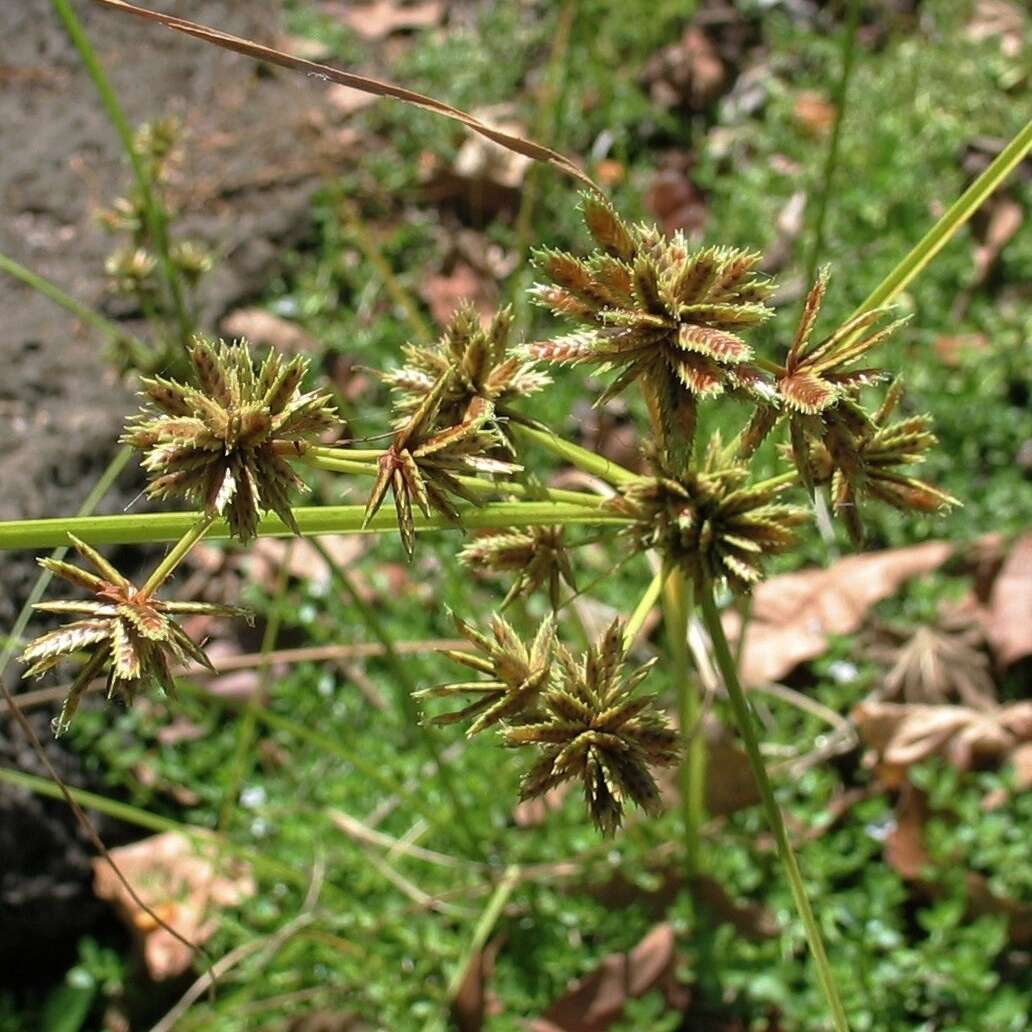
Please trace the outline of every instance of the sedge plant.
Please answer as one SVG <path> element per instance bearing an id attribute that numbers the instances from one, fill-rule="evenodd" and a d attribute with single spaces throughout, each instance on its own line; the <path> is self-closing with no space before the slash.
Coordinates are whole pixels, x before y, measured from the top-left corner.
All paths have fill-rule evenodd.
<path id="1" fill-rule="evenodd" d="M 935 443 L 927 415 L 896 416 L 904 387 L 877 364 L 879 345 L 905 329 L 887 305 L 1030 146 L 1030 130 L 1016 140 L 861 310 L 842 326 L 821 326 L 820 307 L 830 281 L 826 270 L 816 275 L 792 338 L 760 348 L 757 331 L 770 317 L 774 284 L 760 273 L 761 254 L 732 247 L 693 248 L 684 236 L 626 220 L 599 194 L 586 193 L 581 205 L 590 245 L 580 254 L 542 248 L 533 254 L 540 279 L 530 297 L 568 325 L 565 331 L 532 342 L 514 340 L 507 309 L 484 325 L 469 307 L 460 310 L 436 342 L 409 346 L 383 377 L 393 394 L 394 416 L 377 449 L 342 439 L 345 429 L 327 392 L 310 386 L 306 359 L 255 358 L 247 343 L 192 339 L 189 376 L 143 378 L 144 409 L 127 423 L 123 441 L 139 454 L 151 499 L 186 501 L 193 512 L 0 524 L 0 547 L 41 547 L 72 543 L 96 572 L 46 559 L 47 568 L 92 596 L 44 603 L 37 608 L 75 618 L 29 643 L 21 654 L 31 676 L 43 675 L 66 659 L 84 654 L 54 733 L 63 733 L 83 692 L 96 679 L 128 703 L 142 690 L 173 691 L 173 668 L 187 659 L 204 663 L 203 649 L 177 624 L 177 615 L 211 611 L 205 604 L 159 597 L 176 568 L 204 536 L 230 537 L 245 545 L 267 534 L 397 533 L 410 560 L 425 530 L 452 530 L 468 536 L 456 560 L 512 579 L 500 609 L 534 592 L 544 593 L 552 611 L 528 637 L 500 611 L 482 623 L 454 617 L 470 651 L 455 652 L 456 680 L 418 691 L 428 723 L 465 725 L 467 735 L 492 735 L 501 747 L 526 757 L 521 795 L 530 800 L 567 781 L 577 784 L 600 836 L 617 835 L 631 808 L 653 815 L 663 806 L 656 773 L 679 766 L 684 822 L 683 852 L 690 875 L 700 872 L 705 760 L 698 698 L 685 640 L 694 609 L 704 627 L 813 956 L 835 1029 L 848 1028 L 814 912 L 760 750 L 757 728 L 720 617 L 719 602 L 746 597 L 766 575 L 770 559 L 797 547 L 819 492 L 858 544 L 870 505 L 928 514 L 958 502 L 914 473 Z M 639 474 L 566 440 L 530 415 L 527 403 L 569 364 L 592 368 L 606 378 L 596 405 L 625 391 L 639 391 L 648 417 L 636 428 L 645 471 Z M 563 641 L 556 615 L 576 596 L 577 540 L 565 531 L 579 524 L 659 569 L 641 603 L 580 650 Z M 647 611 L 662 597 L 671 673 L 679 698 L 677 727 L 647 685 L 652 663 L 630 669 L 627 656 Z M 175 545 L 138 589 L 96 550 L 104 542 L 175 540 Z M 352 479 L 365 490 L 366 505 L 295 508 L 309 469 Z M 606 494 L 552 489 L 525 473 L 532 451 L 572 464 L 607 484 Z M 767 438 L 776 438 L 779 472 L 760 476 L 753 467 L 757 450 Z M 717 409 L 736 431 L 726 438 L 702 431 Z"/>

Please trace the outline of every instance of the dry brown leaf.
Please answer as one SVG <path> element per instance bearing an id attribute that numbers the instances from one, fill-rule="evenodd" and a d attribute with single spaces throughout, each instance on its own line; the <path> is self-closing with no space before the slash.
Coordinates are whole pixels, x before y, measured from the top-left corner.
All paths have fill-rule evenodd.
<path id="1" fill-rule="evenodd" d="M 825 652 L 828 635 L 849 633 L 857 628 L 872 605 L 894 593 L 904 581 L 940 567 L 951 555 L 954 547 L 946 542 L 930 542 L 919 545 L 847 557 L 824 569 L 814 568 L 772 578 L 755 589 L 751 621 L 747 631 L 740 673 L 747 684 L 761 684 L 779 680 L 798 665 Z M 737 639 L 741 622 L 738 613 L 730 609 L 723 615 L 725 630 L 732 639 Z"/>
<path id="2" fill-rule="evenodd" d="M 808 133 L 815 136 L 824 136 L 832 131 L 837 113 L 836 107 L 821 94 L 813 91 L 806 91 L 798 94 L 793 107 L 793 115 L 797 123 Z"/>
<path id="3" fill-rule="evenodd" d="M 110 851 L 111 857 L 139 897 L 181 935 L 197 946 L 207 941 L 218 927 L 218 910 L 237 906 L 256 892 L 255 883 L 248 867 L 240 861 L 229 861 L 219 854 L 213 843 L 201 844 L 177 832 L 167 832 Z M 137 939 L 150 977 L 156 981 L 172 978 L 188 970 L 194 958 L 191 950 L 158 925 L 150 914 L 140 909 L 104 858 L 94 859 L 94 891 L 99 898 L 112 902 Z"/>
<path id="4" fill-rule="evenodd" d="M 978 284 L 984 281 L 1007 244 L 1021 228 L 1024 216 L 1024 210 L 1021 204 L 1006 195 L 997 195 L 989 209 L 988 218 L 983 237 L 974 254 L 975 272 L 975 280 Z"/>
<path id="5" fill-rule="evenodd" d="M 992 586 L 988 606 L 983 615 L 984 628 L 999 663 L 1005 667 L 1032 654 L 1032 533 L 1027 533 L 1015 542 Z"/>
<path id="6" fill-rule="evenodd" d="M 576 179 L 593 191 L 599 191 L 595 183 L 568 158 L 552 149 L 486 124 L 470 114 L 441 101 L 395 85 L 294 56 L 272 48 L 177 17 L 139 7 L 120 0 L 96 0 L 104 6 L 150 20 L 217 46 L 260 60 L 305 73 L 315 78 L 348 86 L 378 96 L 389 97 L 459 122 L 478 134 L 509 150 L 528 158 L 550 164 Z"/>
<path id="7" fill-rule="evenodd" d="M 594 972 L 576 983 L 547 1009 L 541 1019 L 529 1023 L 533 1032 L 602 1032 L 621 1014 L 628 999 L 639 997 L 658 987 L 677 999 L 683 995 L 675 980 L 675 935 L 672 925 L 664 922 L 656 926 L 628 953 L 611 954 L 605 958 Z"/>
<path id="8" fill-rule="evenodd" d="M 694 111 L 703 110 L 719 96 L 727 80 L 725 67 L 713 44 L 701 28 L 689 25 L 678 41 L 664 48 L 650 58 L 642 75 L 653 102 L 665 108 L 682 107 Z"/>
<path id="9" fill-rule="evenodd" d="M 996 38 L 1000 40 L 1000 50 L 1007 57 L 1018 57 L 1027 40 L 1026 16 L 1018 5 L 1011 3 L 1006 0 L 977 0 L 971 18 L 966 27 L 966 36 L 975 42 Z"/>
<path id="10" fill-rule="evenodd" d="M 348 116 L 366 108 L 375 103 L 377 98 L 367 93 L 340 84 L 332 83 L 327 89 L 326 94 L 329 105 L 339 115 Z"/>
<path id="11" fill-rule="evenodd" d="M 452 1002 L 452 1016 L 458 1032 L 481 1032 L 486 1017 L 500 1010 L 498 998 L 488 987 L 494 972 L 497 955 L 505 937 L 500 935 L 492 939 L 471 958 L 462 981 Z"/>
<path id="12" fill-rule="evenodd" d="M 475 304 L 485 326 L 490 321 L 497 301 L 497 291 L 492 283 L 477 273 L 472 266 L 462 261 L 457 261 L 450 273 L 430 276 L 423 281 L 419 291 L 421 297 L 427 304 L 436 323 L 443 328 L 448 324 L 462 302 L 469 300 Z"/>
<path id="13" fill-rule="evenodd" d="M 369 3 L 355 3 L 333 4 L 330 11 L 361 37 L 369 41 L 381 40 L 394 33 L 436 26 L 442 21 L 445 10 L 443 0 L 422 0 L 412 3 L 400 3 L 396 0 L 373 0 Z"/>
<path id="14" fill-rule="evenodd" d="M 324 559 L 310 543 L 303 539 L 282 540 L 273 538 L 261 538 L 254 542 L 244 558 L 253 580 L 271 590 L 275 588 L 281 565 L 286 561 L 289 575 L 306 583 L 328 584 L 331 573 Z M 320 544 L 339 565 L 346 569 L 356 562 L 370 548 L 366 539 L 356 535 L 328 535 L 319 537 Z"/>
<path id="15" fill-rule="evenodd" d="M 221 332 L 228 338 L 245 338 L 252 344 L 271 347 L 289 354 L 313 351 L 317 346 L 316 340 L 298 325 L 260 308 L 251 307 L 238 309 L 226 315 L 220 325 Z"/>
<path id="16" fill-rule="evenodd" d="M 648 188 L 645 198 L 646 207 L 659 221 L 664 233 L 671 235 L 680 229 L 691 235 L 700 232 L 706 223 L 707 211 L 704 198 L 684 170 L 668 168 L 657 172 Z"/>
<path id="17" fill-rule="evenodd" d="M 989 348 L 989 341 L 986 335 L 978 333 L 957 335 L 944 335 L 937 338 L 933 343 L 933 350 L 946 367 L 959 368 L 967 362 L 975 359 Z"/>
<path id="18" fill-rule="evenodd" d="M 1019 744 L 1032 739 L 1032 702 L 1020 702 L 989 712 L 958 706 L 938 706 L 896 703 L 871 700 L 856 706 L 850 715 L 861 736 L 878 759 L 881 773 L 889 783 L 899 783 L 909 766 L 931 756 L 939 756 L 963 770 L 1001 763 Z"/>

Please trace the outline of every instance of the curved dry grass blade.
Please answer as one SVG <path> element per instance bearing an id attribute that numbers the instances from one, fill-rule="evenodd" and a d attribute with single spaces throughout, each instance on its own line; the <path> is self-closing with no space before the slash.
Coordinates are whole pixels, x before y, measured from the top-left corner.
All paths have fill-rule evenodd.
<path id="1" fill-rule="evenodd" d="M 330 66 L 296 57 L 266 46 L 183 19 L 143 8 L 118 0 L 95 0 L 104 6 L 134 14 L 226 49 L 346 86 L 374 96 L 393 98 L 459 122 L 475 132 L 507 149 L 537 161 L 549 164 L 599 193 L 600 189 L 583 170 L 559 152 L 517 135 L 505 132 L 481 122 L 470 114 L 441 101 L 387 82 L 336 69 Z"/>

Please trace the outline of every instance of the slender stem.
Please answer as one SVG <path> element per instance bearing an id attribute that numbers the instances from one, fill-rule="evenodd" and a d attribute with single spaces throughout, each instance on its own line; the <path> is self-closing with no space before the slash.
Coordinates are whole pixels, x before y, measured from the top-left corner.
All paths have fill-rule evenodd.
<path id="1" fill-rule="evenodd" d="M 749 705 L 742 687 L 713 596 L 711 588 L 707 586 L 700 594 L 701 612 L 728 695 L 730 706 L 743 741 L 751 769 L 757 784 L 766 818 L 774 836 L 780 859 L 785 870 L 796 907 L 802 921 L 821 985 L 827 999 L 836 1032 L 848 1032 L 847 1018 L 833 978 L 820 930 L 807 896 L 802 874 L 797 860 L 760 751 L 759 742 Z"/>
<path id="2" fill-rule="evenodd" d="M 506 410 L 502 413 L 510 420 L 509 425 L 516 435 L 532 441 L 578 468 L 614 485 L 626 484 L 640 480 L 639 476 L 616 463 L 580 446 L 565 440 L 543 426 L 536 423 L 517 413 Z"/>
<path id="3" fill-rule="evenodd" d="M 87 72 L 92 80 L 108 118 L 116 132 L 131 165 L 143 203 L 145 220 L 158 257 L 184 347 L 189 343 L 193 330 L 192 322 L 187 312 L 178 272 L 170 257 L 165 213 L 153 191 L 151 177 L 135 146 L 133 131 L 96 53 L 87 35 L 68 0 L 51 0 L 52 5 L 77 51 Z"/>
<path id="4" fill-rule="evenodd" d="M 623 643 L 625 651 L 630 649 L 634 644 L 648 615 L 656 604 L 662 592 L 666 577 L 665 572 L 661 571 L 655 574 L 624 627 Z"/>
<path id="5" fill-rule="evenodd" d="M 914 247 L 883 280 L 853 314 L 852 318 L 890 302 L 917 276 L 984 202 L 1002 183 L 1032 149 L 1032 120 L 1030 120 L 975 181 L 950 207 Z"/>
<path id="6" fill-rule="evenodd" d="M 847 22 L 843 32 L 841 54 L 841 69 L 833 101 L 835 112 L 834 123 L 824 164 L 814 223 L 812 241 L 807 266 L 805 284 L 814 283 L 817 268 L 823 246 L 826 219 L 832 184 L 838 162 L 842 126 L 844 122 L 848 96 L 848 88 L 854 65 L 857 31 L 861 4 L 859 0 L 849 0 Z"/>
<path id="7" fill-rule="evenodd" d="M 0 522 L 0 550 L 54 548 L 66 543 L 69 532 L 94 545 L 148 543 L 175 541 L 196 523 L 199 517 L 198 512 L 84 517 L 71 517 Z M 623 526 L 630 522 L 628 518 L 579 505 L 546 501 L 490 502 L 482 506 L 460 506 L 461 528 L 444 516 L 414 516 L 415 530 L 499 529 L 540 525 L 574 525 L 579 524 Z M 364 506 L 317 506 L 293 509 L 293 513 L 303 536 L 343 533 L 390 533 L 398 531 L 395 513 L 382 510 L 363 528 Z M 293 532 L 275 516 L 267 515 L 259 523 L 258 536 L 289 537 Z M 221 519 L 214 521 L 206 537 L 223 541 L 231 537 L 228 525 Z"/>
<path id="8" fill-rule="evenodd" d="M 514 481 L 492 482 L 465 475 L 457 475 L 456 480 L 468 490 L 484 496 L 494 497 L 507 495 L 512 497 L 554 501 L 599 508 L 605 504 L 606 499 L 600 496 L 587 493 L 527 485 Z M 302 456 L 301 461 L 313 468 L 334 472 L 341 472 L 374 477 L 378 471 L 376 466 L 370 463 L 352 462 L 312 450 Z"/>
<path id="9" fill-rule="evenodd" d="M 0 254 L 0 270 L 25 284 L 66 310 L 82 322 L 92 327 L 109 338 L 113 343 L 125 343 L 141 358 L 146 360 L 152 357 L 151 350 L 144 343 L 125 331 L 118 325 L 72 297 L 48 280 L 5 255 Z"/>
<path id="10" fill-rule="evenodd" d="M 468 944 L 449 984 L 447 992 L 449 1000 L 455 1000 L 465 980 L 470 965 L 476 960 L 503 911 L 508 900 L 520 881 L 522 873 L 519 865 L 513 864 L 507 867 L 478 920 Z"/>
<path id="11" fill-rule="evenodd" d="M 18 615 L 0 654 L 0 679 L 4 674 L 8 665 L 21 643 L 21 639 L 33 613 L 32 607 L 43 595 L 53 576 L 49 570 L 43 568 L 38 576 Z M 117 452 L 84 501 L 79 511 L 80 516 L 89 515 L 111 487 L 132 455 L 133 449 L 126 444 Z M 62 544 L 53 551 L 51 558 L 61 561 L 68 553 L 68 544 Z"/>
<path id="12" fill-rule="evenodd" d="M 364 624 L 383 646 L 385 659 L 392 670 L 396 679 L 400 706 L 410 724 L 414 726 L 436 772 L 439 781 L 452 806 L 455 818 L 474 853 L 483 859 L 483 853 L 470 820 L 468 811 L 455 783 L 450 767 L 444 762 L 434 732 L 422 721 L 414 696 L 417 687 L 405 662 L 397 650 L 394 640 L 381 621 L 375 610 L 361 594 L 343 566 L 337 562 L 321 542 L 316 538 L 310 542 L 326 565 L 331 575 L 350 598 Z"/>
<path id="13" fill-rule="evenodd" d="M 153 594 L 169 577 L 188 554 L 195 544 L 200 541 L 216 519 L 215 514 L 203 513 L 183 535 L 152 573 L 141 589 L 139 594 L 145 598 Z"/>
<path id="14" fill-rule="evenodd" d="M 679 775 L 684 829 L 687 876 L 692 880 L 701 872 L 701 830 L 705 817 L 705 739 L 700 726 L 702 704 L 692 672 L 687 637 L 691 605 L 690 588 L 682 571 L 672 567 L 666 574 L 664 588 L 664 616 L 671 658 L 671 669 L 677 691 L 680 732 L 686 750 Z"/>
<path id="15" fill-rule="evenodd" d="M 334 459 L 340 458 L 362 462 L 377 462 L 381 456 L 385 453 L 385 449 L 355 449 L 342 447 L 322 446 L 310 446 L 305 454 Z"/>

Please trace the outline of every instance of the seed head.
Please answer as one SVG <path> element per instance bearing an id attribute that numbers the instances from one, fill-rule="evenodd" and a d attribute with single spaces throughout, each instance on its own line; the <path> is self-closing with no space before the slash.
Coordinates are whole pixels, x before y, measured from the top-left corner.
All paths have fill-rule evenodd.
<path id="1" fill-rule="evenodd" d="M 792 505 L 775 503 L 776 497 L 790 485 L 778 482 L 749 484 L 747 466 L 729 459 L 718 435 L 711 440 L 703 465 L 677 477 L 661 468 L 659 475 L 623 486 L 617 496 L 608 503 L 611 509 L 636 521 L 630 531 L 639 549 L 655 549 L 679 566 L 698 585 L 725 580 L 734 591 L 747 591 L 762 579 L 764 558 L 788 550 L 795 541 L 793 528 L 809 520 L 808 510 Z"/>
<path id="2" fill-rule="evenodd" d="M 617 371 L 617 377 L 604 393 L 601 402 L 639 381 L 659 433 L 661 447 L 686 452 L 694 436 L 697 402 L 733 389 L 756 399 L 773 399 L 773 386 L 751 362 L 753 351 L 738 333 L 767 319 L 772 313 L 764 302 L 772 288 L 754 273 L 760 254 L 732 248 L 709 248 L 692 251 L 681 232 L 665 238 L 653 225 L 626 225 L 607 204 L 595 198 L 584 198 L 585 221 L 600 249 L 583 261 L 563 251 L 539 250 L 535 260 L 553 283 L 536 286 L 534 298 L 560 316 L 572 318 L 588 327 L 580 332 L 532 345 L 529 354 L 542 360 L 563 363 L 590 363 Z"/>
<path id="3" fill-rule="evenodd" d="M 432 718 L 435 724 L 450 724 L 472 716 L 477 717 L 466 733 L 470 737 L 504 720 L 510 720 L 532 708 L 549 679 L 555 635 L 555 623 L 551 615 L 543 621 L 532 643 L 528 646 L 519 637 L 511 625 L 497 614 L 490 621 L 491 637 L 484 634 L 467 622 L 455 616 L 456 627 L 475 647 L 475 652 L 451 651 L 445 653 L 450 659 L 488 677 L 484 680 L 446 684 L 418 692 L 420 698 L 450 697 L 454 695 L 473 695 L 476 700 L 459 710 Z"/>
<path id="4" fill-rule="evenodd" d="M 244 543 L 256 536 L 260 511 L 273 511 L 296 533 L 300 532 L 289 507 L 290 490 L 306 488 L 287 461 L 300 455 L 338 422 L 331 398 L 323 391 L 299 392 L 309 363 L 300 355 L 285 363 L 276 352 L 271 352 L 256 372 L 247 344 L 215 344 L 197 337 L 190 352 L 198 384 L 197 388 L 159 377 L 143 380 L 144 394 L 152 404 L 127 429 L 122 439 L 144 453 L 143 466 L 151 478 L 146 492 L 153 498 L 181 497 L 211 513 L 226 513 L 232 534 Z"/>
<path id="5" fill-rule="evenodd" d="M 516 597 L 526 597 L 547 583 L 552 610 L 559 609 L 561 583 L 565 582 L 572 590 L 576 591 L 572 566 L 564 541 L 564 527 L 535 526 L 526 529 L 487 534 L 476 538 L 460 552 L 459 558 L 469 566 L 494 572 L 517 571 L 517 577 L 501 605 L 503 611 Z"/>
<path id="6" fill-rule="evenodd" d="M 172 696 L 175 688 L 170 665 L 191 660 L 214 670 L 206 656 L 173 619 L 175 615 L 212 614 L 233 616 L 248 615 L 242 610 L 229 606 L 190 602 L 168 602 L 141 593 L 95 550 L 75 537 L 70 540 L 83 558 L 97 570 L 97 575 L 74 565 L 49 558 L 40 559 L 40 565 L 52 573 L 92 593 L 92 600 L 37 603 L 34 608 L 43 612 L 73 614 L 82 617 L 37 638 L 27 646 L 19 658 L 30 665 L 25 675 L 38 677 L 75 652 L 85 651 L 90 655 L 74 681 L 53 729 L 58 736 L 66 729 L 88 684 L 107 667 L 107 689 L 109 698 L 116 692 L 130 705 L 139 691 L 154 685 Z"/>
<path id="7" fill-rule="evenodd" d="M 622 823 L 625 802 L 630 801 L 650 814 L 659 809 L 660 795 L 650 767 L 675 765 L 680 759 L 678 737 L 656 705 L 654 696 L 633 694 L 651 668 L 652 662 L 624 677 L 624 650 L 620 624 L 616 621 L 579 660 L 562 645 L 557 646 L 553 684 L 541 697 L 542 713 L 531 716 L 530 722 L 509 726 L 504 733 L 506 744 L 514 747 L 530 745 L 540 748 L 540 757 L 523 778 L 522 798 L 536 798 L 564 781 L 580 777 L 591 817 L 603 835 L 612 835 Z"/>
<path id="8" fill-rule="evenodd" d="M 534 362 L 514 353 L 509 340 L 512 321 L 512 309 L 507 307 L 498 312 L 488 329 L 483 329 L 476 307 L 467 302 L 459 308 L 440 339 L 429 346 L 408 344 L 403 350 L 407 362 L 403 367 L 380 377 L 393 389 L 398 410 L 406 416 L 416 410 L 443 375 L 450 374 L 447 388 L 441 400 L 439 417 L 445 424 L 460 422 L 473 400 L 478 398 L 496 404 L 532 395 L 552 382 L 548 375 L 536 369 Z"/>
<path id="9" fill-rule="evenodd" d="M 924 414 L 890 422 L 891 416 L 902 396 L 902 385 L 898 379 L 891 385 L 879 410 L 864 423 L 836 422 L 830 425 L 822 441 L 811 443 L 808 460 L 817 482 L 829 483 L 835 513 L 844 519 L 852 540 L 859 546 L 864 536 L 860 506 L 866 498 L 881 501 L 900 511 L 934 512 L 961 504 L 956 498 L 926 482 L 900 472 L 898 468 L 921 464 L 937 440 L 931 429 L 931 416 Z"/>
<path id="10" fill-rule="evenodd" d="M 393 494 L 402 542 L 410 561 L 414 553 L 413 503 L 428 517 L 435 510 L 454 522 L 460 522 L 459 512 L 451 502 L 452 495 L 478 505 L 482 498 L 462 483 L 461 476 L 479 472 L 507 474 L 517 471 L 520 467 L 490 456 L 502 443 L 497 430 L 492 425 L 494 411 L 491 402 L 478 396 L 472 400 L 459 423 L 452 425 L 440 423 L 440 410 L 454 373 L 444 373 L 406 422 L 395 434 L 393 444 L 380 456 L 378 475 L 366 507 L 365 525 L 380 508 L 389 489 Z"/>

